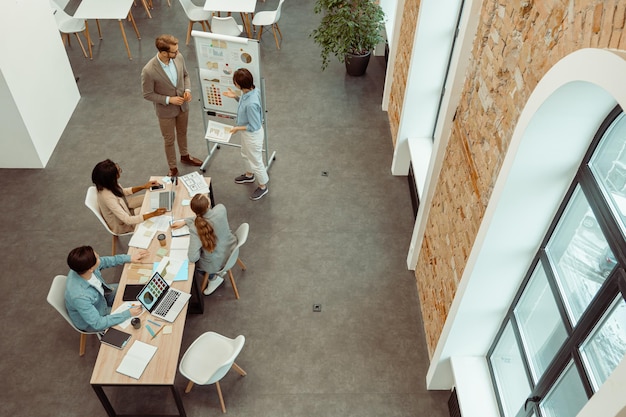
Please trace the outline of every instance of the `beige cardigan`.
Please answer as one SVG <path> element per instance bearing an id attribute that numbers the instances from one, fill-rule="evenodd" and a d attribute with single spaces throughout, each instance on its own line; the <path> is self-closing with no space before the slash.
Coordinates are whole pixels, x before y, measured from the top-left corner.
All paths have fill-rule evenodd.
<path id="1" fill-rule="evenodd" d="M 125 203 L 123 198 L 115 196 L 108 188 L 97 192 L 97 199 L 101 214 L 112 231 L 117 234 L 121 234 L 134 231 L 134 225 L 143 222 L 143 215 L 139 214 L 135 215 L 133 209 L 141 206 L 143 201 L 143 196 L 135 196 L 127 199 L 129 208 Z M 125 196 L 132 195 L 132 187 L 123 188 L 123 192 Z"/>

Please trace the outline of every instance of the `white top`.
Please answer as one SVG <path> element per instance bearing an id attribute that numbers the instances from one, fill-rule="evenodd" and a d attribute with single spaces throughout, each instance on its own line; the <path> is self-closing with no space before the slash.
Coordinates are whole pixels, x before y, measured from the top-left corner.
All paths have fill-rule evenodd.
<path id="1" fill-rule="evenodd" d="M 88 279 L 88 283 L 96 289 L 104 296 L 104 292 L 103 288 L 102 283 L 92 272 L 92 274 L 89 280 Z"/>
<path id="2" fill-rule="evenodd" d="M 221 12 L 234 12 L 253 13 L 255 10 L 257 0 L 205 0 L 204 10 L 210 11 Z"/>
<path id="3" fill-rule="evenodd" d="M 74 18 L 83 19 L 126 19 L 133 4 L 133 0 L 82 0 L 74 15 Z"/>

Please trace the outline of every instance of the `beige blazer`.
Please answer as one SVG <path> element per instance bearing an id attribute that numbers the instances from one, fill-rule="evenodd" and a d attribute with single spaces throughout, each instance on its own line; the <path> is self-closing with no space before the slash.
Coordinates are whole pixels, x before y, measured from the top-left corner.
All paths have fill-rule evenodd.
<path id="1" fill-rule="evenodd" d="M 143 200 L 143 196 L 136 196 L 127 199 L 128 207 L 123 198 L 115 196 L 110 190 L 105 189 L 97 192 L 97 199 L 100 211 L 107 224 L 112 231 L 117 234 L 121 234 L 134 231 L 134 225 L 143 222 L 143 215 L 140 214 L 136 215 L 130 210 L 141 206 Z M 123 188 L 124 195 L 128 196 L 132 195 L 132 188 Z"/>
<path id="2" fill-rule="evenodd" d="M 181 106 L 166 104 L 166 97 L 170 96 L 183 96 L 185 90 L 190 90 L 190 80 L 182 54 L 179 52 L 174 61 L 177 71 L 177 82 L 174 86 L 168 76 L 162 68 L 157 56 L 153 57 L 144 67 L 141 74 L 142 89 L 144 99 L 152 101 L 158 118 L 175 118 L 181 111 L 186 112 L 190 108 L 187 101 Z"/>

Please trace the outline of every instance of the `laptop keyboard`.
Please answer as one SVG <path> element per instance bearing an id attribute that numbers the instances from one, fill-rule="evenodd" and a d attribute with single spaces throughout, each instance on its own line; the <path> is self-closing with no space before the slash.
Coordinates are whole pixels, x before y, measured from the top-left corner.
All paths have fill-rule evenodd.
<path id="1" fill-rule="evenodd" d="M 169 291 L 154 312 L 159 315 L 164 316 L 168 313 L 172 306 L 179 297 L 180 293 L 175 291 Z"/>

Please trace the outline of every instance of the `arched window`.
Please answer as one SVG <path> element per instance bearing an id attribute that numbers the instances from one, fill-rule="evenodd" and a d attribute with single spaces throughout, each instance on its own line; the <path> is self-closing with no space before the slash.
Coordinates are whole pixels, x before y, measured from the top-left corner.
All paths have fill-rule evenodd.
<path id="1" fill-rule="evenodd" d="M 490 372 L 497 395 L 501 415 L 508 417 L 575 417 L 591 396 L 597 391 L 620 362 L 626 352 L 626 214 L 626 116 L 618 105 L 601 125 L 522 283 L 487 355 Z"/>

